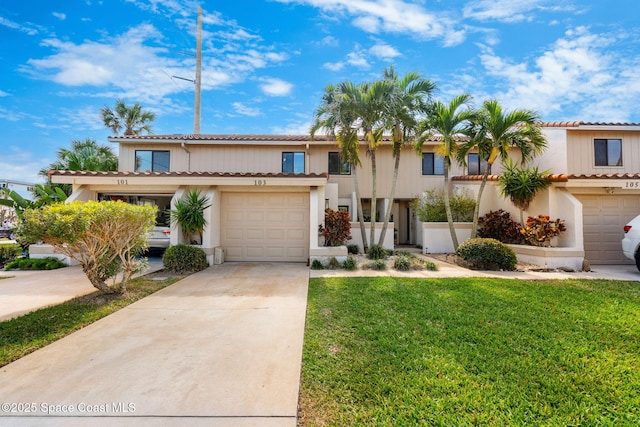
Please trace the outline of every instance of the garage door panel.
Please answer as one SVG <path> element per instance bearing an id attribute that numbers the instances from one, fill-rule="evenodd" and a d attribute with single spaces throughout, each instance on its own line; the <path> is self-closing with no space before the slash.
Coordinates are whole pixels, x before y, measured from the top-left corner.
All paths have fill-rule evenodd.
<path id="1" fill-rule="evenodd" d="M 631 219 L 640 213 L 640 196 L 626 195 L 576 195 L 583 206 L 583 216 L 585 257 L 593 264 L 629 264 L 633 262 L 625 258 L 621 248 L 621 241 L 623 237 L 623 226 Z"/>
<path id="2" fill-rule="evenodd" d="M 226 251 L 225 258 L 230 261 L 269 261 L 306 262 L 308 258 L 309 240 L 309 193 L 230 193 L 224 192 L 222 196 L 221 210 L 222 224 L 221 236 L 222 244 Z"/>

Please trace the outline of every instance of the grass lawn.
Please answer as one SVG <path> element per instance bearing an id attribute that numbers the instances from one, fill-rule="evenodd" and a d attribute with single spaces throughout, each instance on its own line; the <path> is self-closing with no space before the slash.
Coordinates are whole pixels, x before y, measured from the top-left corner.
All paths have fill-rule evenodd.
<path id="1" fill-rule="evenodd" d="M 598 280 L 531 281 L 471 278 L 449 279 L 417 279 L 393 277 L 341 278 L 310 279 L 299 415 L 303 426 L 466 426 L 476 425 L 525 426 L 640 426 L 640 283 Z"/>
<path id="2" fill-rule="evenodd" d="M 104 295 L 98 292 L 79 297 L 59 305 L 43 308 L 16 318 L 0 322 L 0 367 L 20 358 L 100 319 L 150 294 L 178 281 L 182 277 L 167 277 L 164 272 L 139 277 L 128 282 L 127 291 L 124 295 Z M 152 280 L 154 276 L 165 276 L 164 280 Z"/>

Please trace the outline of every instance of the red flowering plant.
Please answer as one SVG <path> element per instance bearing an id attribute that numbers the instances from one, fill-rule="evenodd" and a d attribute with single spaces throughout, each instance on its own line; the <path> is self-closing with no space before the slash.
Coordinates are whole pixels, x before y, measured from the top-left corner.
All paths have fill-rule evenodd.
<path id="1" fill-rule="evenodd" d="M 343 245 L 352 238 L 350 232 L 351 226 L 349 212 L 337 211 L 330 209 L 325 209 L 325 216 L 324 227 L 321 223 L 319 226 L 319 232 L 325 237 L 325 246 L 338 246 Z"/>
<path id="2" fill-rule="evenodd" d="M 551 220 L 549 216 L 540 214 L 536 217 L 528 217 L 525 227 L 521 228 L 521 232 L 525 240 L 530 244 L 534 246 L 542 246 L 546 247 L 550 246 L 551 239 L 559 235 L 566 230 L 565 221 L 558 218 L 554 221 Z"/>

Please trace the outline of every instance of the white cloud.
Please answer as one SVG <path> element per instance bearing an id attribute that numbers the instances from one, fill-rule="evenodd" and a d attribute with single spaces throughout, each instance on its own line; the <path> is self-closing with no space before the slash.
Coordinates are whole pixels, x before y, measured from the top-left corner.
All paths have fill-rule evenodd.
<path id="1" fill-rule="evenodd" d="M 565 1 L 549 0 L 475 0 L 466 5 L 463 9 L 463 13 L 464 17 L 481 21 L 499 21 L 511 23 L 533 20 L 537 12 L 544 11 L 552 11 L 554 12 L 572 10 L 574 8 Z"/>
<path id="2" fill-rule="evenodd" d="M 565 37 L 558 40 L 546 51 L 532 61 L 517 63 L 496 55 L 491 48 L 486 48 L 480 58 L 488 76 L 495 79 L 498 98 L 511 108 L 529 108 L 539 111 L 546 120 L 570 120 L 625 121 L 630 117 L 640 96 L 640 59 L 614 52 L 610 47 L 621 41 L 615 36 L 590 33 L 584 26 L 566 32 Z"/>
<path id="3" fill-rule="evenodd" d="M 54 12 L 52 12 L 52 15 L 58 19 L 61 20 L 66 20 L 66 14 L 62 13 Z"/>
<path id="4" fill-rule="evenodd" d="M 381 59 L 388 61 L 392 60 L 397 57 L 402 55 L 398 50 L 391 46 L 383 42 L 378 42 L 368 50 L 369 52 L 375 56 Z"/>
<path id="5" fill-rule="evenodd" d="M 296 121 L 294 120 L 289 123 L 282 126 L 273 126 L 270 131 L 274 134 L 287 135 L 308 135 L 310 131 L 311 127 L 311 121 Z"/>
<path id="6" fill-rule="evenodd" d="M 3 97 L 10 96 L 10 94 L 1 90 L 0 91 L 0 97 Z"/>
<path id="7" fill-rule="evenodd" d="M 42 168 L 48 164 L 46 160 L 36 156 L 32 152 L 27 152 L 16 146 L 9 146 L 4 149 L 2 159 L 0 162 L 0 170 L 2 170 L 2 178 L 16 181 L 34 183 L 39 183 L 43 181 L 37 172 Z"/>
<path id="8" fill-rule="evenodd" d="M 235 112 L 241 115 L 243 115 L 253 117 L 259 116 L 263 113 L 257 108 L 249 107 L 239 102 L 234 102 L 232 105 L 234 109 Z"/>
<path id="9" fill-rule="evenodd" d="M 14 22 L 1 16 L 0 17 L 0 26 L 2 26 L 25 33 L 29 35 L 35 35 L 39 33 L 41 29 L 40 27 L 30 23 L 26 23 L 22 24 Z"/>
<path id="10" fill-rule="evenodd" d="M 338 39 L 332 36 L 327 36 L 315 44 L 325 47 L 338 47 L 340 43 Z"/>
<path id="11" fill-rule="evenodd" d="M 426 9 L 419 4 L 402 0 L 275 0 L 284 3 L 294 3 L 316 7 L 328 14 L 347 15 L 351 17 L 353 25 L 367 32 L 377 34 L 383 32 L 399 34 L 409 34 L 422 39 L 442 39 L 445 46 L 451 46 L 461 43 L 465 37 L 463 29 L 456 29 L 456 24 L 445 15 L 439 15 Z"/>
<path id="12" fill-rule="evenodd" d="M 323 64 L 323 68 L 329 69 L 331 71 L 339 71 L 343 69 L 345 64 L 343 63 L 345 62 L 336 62 L 334 63 L 328 62 Z"/>
<path id="13" fill-rule="evenodd" d="M 272 96 L 285 96 L 290 94 L 293 88 L 293 84 L 276 78 L 265 78 L 259 88 L 267 95 Z"/>
<path id="14" fill-rule="evenodd" d="M 346 62 L 351 65 L 363 69 L 369 69 L 370 65 L 364 55 L 363 51 L 356 50 L 358 51 L 350 52 L 347 56 Z"/>

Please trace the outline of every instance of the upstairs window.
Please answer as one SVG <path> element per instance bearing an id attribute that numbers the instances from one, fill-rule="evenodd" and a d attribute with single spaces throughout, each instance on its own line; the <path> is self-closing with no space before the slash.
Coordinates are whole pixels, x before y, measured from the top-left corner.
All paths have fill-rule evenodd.
<path id="1" fill-rule="evenodd" d="M 144 150 L 136 150 L 135 155 L 135 172 L 145 172 L 149 171 L 158 172 L 168 172 L 170 165 L 170 151 Z"/>
<path id="2" fill-rule="evenodd" d="M 305 152 L 282 152 L 282 173 L 295 173 L 297 174 L 305 172 Z"/>
<path id="3" fill-rule="evenodd" d="M 595 166 L 622 166 L 622 149 L 621 145 L 622 143 L 621 139 L 595 139 L 594 142 L 595 162 Z"/>
<path id="4" fill-rule="evenodd" d="M 341 161 L 340 153 L 336 152 L 328 152 L 328 166 L 329 174 L 334 175 L 351 175 L 351 167 L 349 163 Z"/>
<path id="5" fill-rule="evenodd" d="M 467 161 L 468 168 L 468 172 L 467 170 L 468 175 L 480 175 L 484 174 L 484 172 L 487 166 L 487 160 L 481 159 L 477 153 L 469 153 Z"/>
<path id="6" fill-rule="evenodd" d="M 425 152 L 422 156 L 422 175 L 444 175 L 444 158 L 432 152 Z"/>

